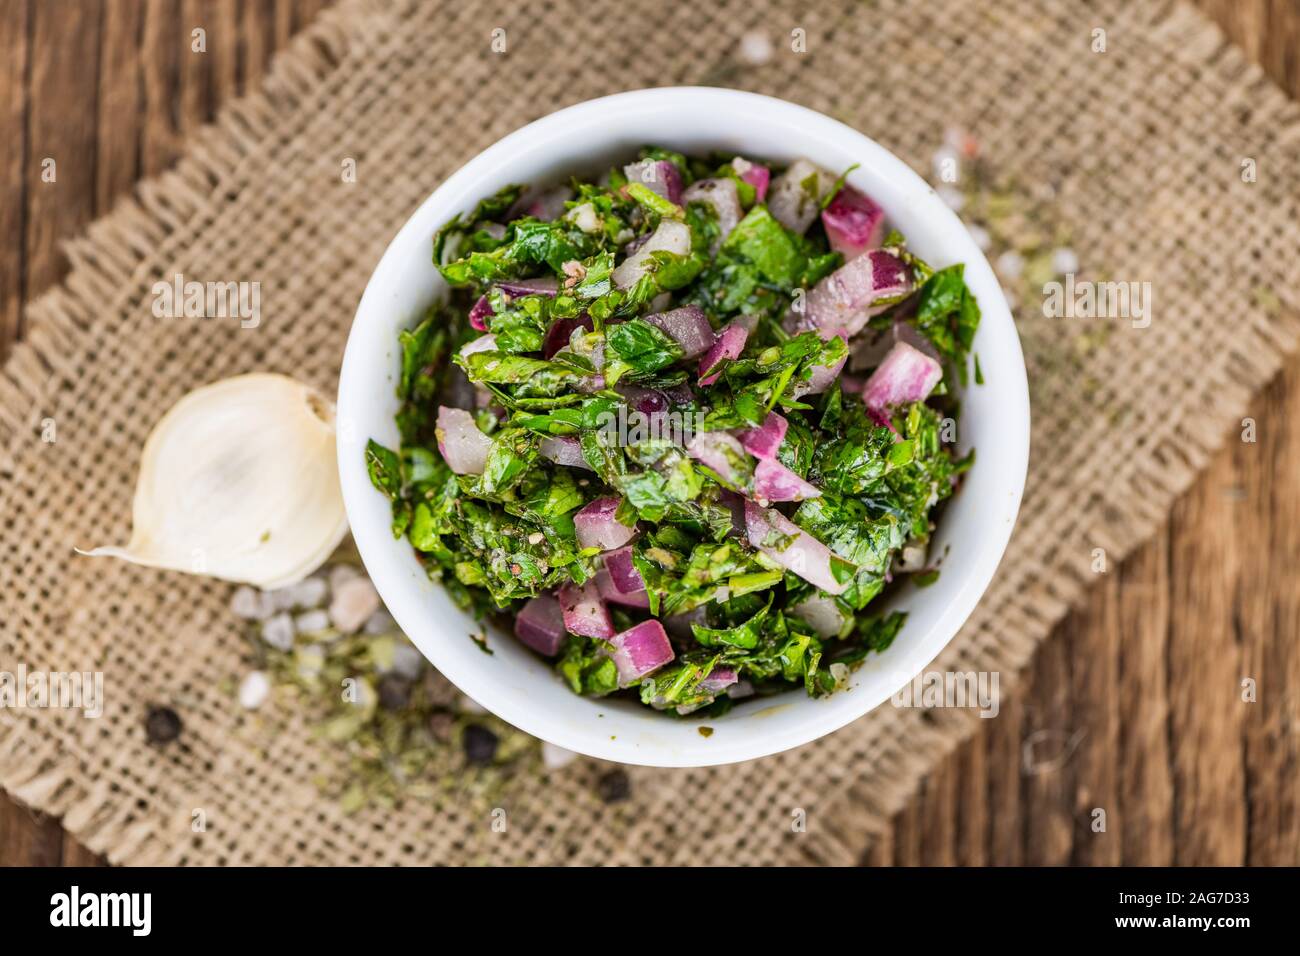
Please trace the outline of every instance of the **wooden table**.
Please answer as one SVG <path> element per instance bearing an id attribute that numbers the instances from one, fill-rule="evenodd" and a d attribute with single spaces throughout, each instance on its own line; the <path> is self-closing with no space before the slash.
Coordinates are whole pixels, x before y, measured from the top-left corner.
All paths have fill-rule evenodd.
<path id="1" fill-rule="evenodd" d="M 1041 650 L 994 721 L 937 767 L 864 858 L 864 864 L 1300 864 L 1300 586 L 1300 362 L 1299 357 L 1251 404 L 1260 439 L 1253 445 L 1230 439 L 1154 539 L 1096 584 L 1085 607 L 1068 618 Z M 60 279 L 66 267 L 57 244 L 103 213 L 139 179 L 165 170 L 183 149 L 186 137 L 228 99 L 257 86 L 272 52 L 313 17 L 326 0 L 0 0 L 0 292 L 0 358 L 23 336 L 21 305 Z M 1300 3 L 1295 0 L 1197 0 L 1284 89 L 1300 97 Z M 88 864 L 100 861 L 57 826 L 0 796 L 0 865 Z M 58 184 L 41 184 L 41 160 L 57 157 Z M 190 53 L 191 30 L 206 29 L 207 53 Z M 1257 702 L 1242 702 L 1240 684 L 1248 676 L 1258 684 Z M 1106 832 L 1092 830 L 1095 808 L 1106 810 Z"/>

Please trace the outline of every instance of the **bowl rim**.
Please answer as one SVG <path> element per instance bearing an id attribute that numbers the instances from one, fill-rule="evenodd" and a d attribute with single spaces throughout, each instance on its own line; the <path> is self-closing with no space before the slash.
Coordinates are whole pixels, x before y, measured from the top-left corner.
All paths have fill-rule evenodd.
<path id="1" fill-rule="evenodd" d="M 478 665 L 462 667 L 416 637 L 410 626 L 422 621 L 413 590 L 397 579 L 394 546 L 410 548 L 406 539 L 394 540 L 389 529 L 354 523 L 351 530 L 362 560 L 391 614 L 431 663 L 465 694 L 514 727 L 553 744 L 594 757 L 628 764 L 669 767 L 712 766 L 759 758 L 811 742 L 833 732 L 873 710 L 924 670 L 958 633 L 988 587 L 1007 548 L 1018 514 L 1028 468 L 1030 411 L 1027 376 L 1018 335 L 1006 300 L 987 260 L 962 223 L 928 183 L 888 149 L 849 125 L 797 104 L 756 93 L 711 87 L 663 87 L 628 91 L 581 102 L 546 115 L 504 136 L 462 165 L 421 202 L 392 239 L 370 275 L 356 311 L 344 353 L 338 391 L 340 438 L 337 449 L 341 485 L 348 517 L 362 512 L 362 495 L 375 495 L 361 457 L 350 440 L 342 440 L 355 403 L 365 401 L 361 383 L 368 377 L 360 366 L 358 341 L 367 334 L 366 316 L 381 307 L 380 277 L 393 270 L 415 240 L 430 240 L 429 211 L 465 195 L 473 202 L 487 193 L 474 185 L 506 171 L 524 148 L 541 151 L 561 139 L 569 143 L 574 125 L 607 115 L 688 109 L 737 111 L 848 143 L 846 149 L 911 192 L 916 202 L 928 204 L 926 215 L 960 247 L 969 286 L 978 285 L 983 324 L 996 321 L 1009 327 L 1007 360 L 997 374 L 1015 376 L 1002 384 L 1011 390 L 1014 405 L 1001 425 L 1013 431 L 1007 458 L 1001 463 L 999 492 L 1009 493 L 1008 518 L 993 535 L 977 543 L 964 561 L 962 583 L 927 633 L 890 661 L 889 673 L 896 676 L 886 693 L 833 694 L 825 700 L 854 696 L 852 703 L 826 709 L 782 730 L 688 749 L 631 745 L 600 732 L 574 734 L 572 724 L 511 698 L 503 682 L 483 675 Z M 593 703 L 593 722 L 600 702 L 574 695 L 575 700 Z"/>

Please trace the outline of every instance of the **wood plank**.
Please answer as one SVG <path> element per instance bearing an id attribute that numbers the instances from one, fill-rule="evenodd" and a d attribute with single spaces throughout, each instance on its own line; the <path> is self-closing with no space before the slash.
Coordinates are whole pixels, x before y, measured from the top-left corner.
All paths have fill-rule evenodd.
<path id="1" fill-rule="evenodd" d="M 11 799 L 0 790 L 0 866 L 56 866 L 61 864 L 62 856 L 63 832 L 56 820 L 34 813 Z"/>
<path id="2" fill-rule="evenodd" d="M 25 170 L 27 207 L 25 226 L 25 259 L 26 293 L 29 297 L 59 281 L 68 266 L 57 245 L 62 238 L 70 236 L 94 218 L 97 106 L 93 88 L 98 79 L 98 33 L 102 3 L 89 2 L 83 16 L 75 19 L 78 28 L 69 30 L 69 17 L 56 5 L 38 3 L 32 7 L 28 158 Z"/>
<path id="3" fill-rule="evenodd" d="M 22 330 L 21 306 L 25 299 L 26 281 L 24 234 L 26 218 L 27 174 L 27 123 L 30 19 L 27 0 L 0 0 L 0 142 L 7 146 L 0 154 L 0 228 L 0 235 L 7 238 L 0 246 L 0 363 L 5 360 Z"/>
<path id="4" fill-rule="evenodd" d="M 140 177 L 142 168 L 141 145 L 144 111 L 142 79 L 141 42 L 143 27 L 143 8 L 140 4 L 112 2 L 105 5 L 100 42 L 99 98 L 98 102 L 99 120 L 97 128 L 95 206 L 100 213 L 109 210 L 116 199 L 129 192 Z"/>

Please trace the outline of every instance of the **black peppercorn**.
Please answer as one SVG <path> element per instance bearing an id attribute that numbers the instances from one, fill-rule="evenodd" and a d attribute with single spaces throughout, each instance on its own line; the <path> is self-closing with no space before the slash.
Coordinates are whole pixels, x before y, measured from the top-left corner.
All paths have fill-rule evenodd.
<path id="1" fill-rule="evenodd" d="M 156 744 L 165 744 L 174 740 L 180 735 L 182 728 L 182 723 L 178 714 L 169 707 L 150 707 L 146 715 L 145 722 L 146 735 L 149 742 Z"/>
<path id="2" fill-rule="evenodd" d="M 473 724 L 466 727 L 463 734 L 463 745 L 466 757 L 470 764 L 483 765 L 491 763 L 495 756 L 499 741 L 497 735 L 487 728 L 477 724 Z"/>
<path id="3" fill-rule="evenodd" d="M 381 706 L 387 710 L 393 711 L 405 708 L 409 702 L 411 686 L 409 682 L 392 674 L 382 678 L 378 687 L 378 697 Z"/>
<path id="4" fill-rule="evenodd" d="M 602 801 L 608 804 L 625 800 L 629 798 L 631 789 L 630 780 L 626 773 L 618 768 L 607 772 L 600 777 L 597 784 L 598 793 Z"/>

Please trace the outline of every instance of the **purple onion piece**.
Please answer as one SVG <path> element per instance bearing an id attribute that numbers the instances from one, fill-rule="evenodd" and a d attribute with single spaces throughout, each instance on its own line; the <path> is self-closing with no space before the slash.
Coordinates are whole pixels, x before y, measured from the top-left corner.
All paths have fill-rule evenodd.
<path id="1" fill-rule="evenodd" d="M 701 386 L 710 386 L 718 379 L 727 363 L 738 358 L 743 351 L 749 332 L 743 325 L 733 322 L 722 329 L 712 346 L 700 361 L 699 372 Z"/>
<path id="2" fill-rule="evenodd" d="M 832 250 L 842 253 L 846 261 L 880 245 L 884 235 L 884 211 L 867 196 L 845 184 L 821 213 L 822 221 Z"/>
<path id="3" fill-rule="evenodd" d="M 573 515 L 577 541 L 582 548 L 596 547 L 603 551 L 614 550 L 628 543 L 635 534 L 635 529 L 622 524 L 615 517 L 620 502 L 616 497 L 596 498 Z"/>
<path id="4" fill-rule="evenodd" d="M 559 601 L 566 630 L 574 634 L 596 638 L 607 639 L 615 634 L 607 607 L 594 580 L 589 580 L 581 586 L 568 582 L 559 588 Z"/>
<path id="5" fill-rule="evenodd" d="M 821 491 L 776 460 L 761 460 L 755 470 L 755 495 L 761 500 L 769 502 L 799 501 L 820 496 Z"/>
<path id="6" fill-rule="evenodd" d="M 850 338 L 863 328 L 871 316 L 879 312 L 913 289 L 910 269 L 900 258 L 885 250 L 873 250 L 851 260 L 816 284 L 806 297 L 804 317 L 799 325 L 805 328 L 816 328 L 826 336 L 841 332 Z"/>
<path id="7" fill-rule="evenodd" d="M 492 351 L 496 350 L 496 336 L 488 333 L 468 342 L 461 347 L 459 354 L 463 356 L 471 355 L 479 352 Z"/>
<path id="8" fill-rule="evenodd" d="M 453 472 L 460 474 L 483 474 L 493 440 L 479 430 L 472 415 L 466 410 L 440 406 L 435 431 L 439 450 Z"/>
<path id="9" fill-rule="evenodd" d="M 831 569 L 832 552 L 822 543 L 775 510 L 765 509 L 748 500 L 745 504 L 745 522 L 748 541 L 754 547 L 781 566 L 829 594 L 838 595 L 849 585 L 837 581 Z"/>
<path id="10" fill-rule="evenodd" d="M 604 554 L 604 564 L 614 588 L 621 594 L 633 594 L 646 591 L 646 585 L 633 560 L 633 548 L 628 545 Z"/>
<path id="11" fill-rule="evenodd" d="M 591 470 L 591 466 L 587 462 L 582 453 L 580 440 L 576 436 L 566 435 L 545 437 L 539 444 L 539 454 L 544 458 L 556 464 L 564 466 Z"/>
<path id="12" fill-rule="evenodd" d="M 728 433 L 721 431 L 696 433 L 687 445 L 687 456 L 699 461 L 713 471 L 727 484 L 739 486 L 744 483 L 745 453 L 740 441 Z"/>
<path id="13" fill-rule="evenodd" d="M 742 218 L 743 212 L 735 181 L 729 177 L 720 178 L 699 180 L 686 189 L 683 194 L 683 199 L 686 203 L 701 202 L 711 206 L 716 216 L 720 234 L 713 244 L 714 253 Z"/>
<path id="14" fill-rule="evenodd" d="M 648 416 L 660 414 L 668 410 L 668 399 L 661 391 L 625 383 L 621 383 L 615 387 L 615 391 L 625 399 L 630 409 Z"/>
<path id="15" fill-rule="evenodd" d="M 788 428 L 788 421 L 779 413 L 769 412 L 760 426 L 743 431 L 739 436 L 744 449 L 756 458 L 764 460 L 773 460 Z"/>
<path id="16" fill-rule="evenodd" d="M 868 379 L 862 393 L 863 401 L 880 424 L 889 424 L 888 409 L 894 406 L 924 400 L 942 378 L 942 367 L 938 361 L 904 342 L 897 342 Z"/>
<path id="17" fill-rule="evenodd" d="M 553 276 L 513 280 L 500 280 L 495 283 L 496 287 L 508 296 L 514 298 L 532 295 L 542 295 L 552 297 L 556 295 L 559 287 L 557 278 Z"/>
<path id="18" fill-rule="evenodd" d="M 573 197 L 573 191 L 567 186 L 558 186 L 541 192 L 526 198 L 522 213 L 542 221 L 552 221 L 564 213 L 566 208 L 565 203 Z"/>
<path id="19" fill-rule="evenodd" d="M 838 635 L 845 621 L 845 615 L 839 607 L 834 598 L 821 594 L 815 594 L 792 608 L 791 613 L 803 620 L 822 638 L 831 638 Z"/>
<path id="20" fill-rule="evenodd" d="M 529 599 L 515 618 L 515 635 L 523 644 L 546 656 L 554 656 L 559 650 L 566 636 L 563 614 L 558 600 L 552 595 L 541 595 Z"/>
<path id="21" fill-rule="evenodd" d="M 628 289 L 635 285 L 647 272 L 647 265 L 653 252 L 661 251 L 679 255 L 688 255 L 691 250 L 691 230 L 685 223 L 670 219 L 663 219 L 648 239 L 626 257 L 613 271 L 611 278 L 619 289 Z"/>
<path id="22" fill-rule="evenodd" d="M 594 326 L 588 314 L 584 313 L 576 317 L 556 319 L 551 325 L 546 334 L 543 344 L 543 356 L 549 360 L 560 350 L 569 346 L 574 330 L 581 328 L 591 332 Z"/>
<path id="23" fill-rule="evenodd" d="M 767 207 L 773 217 L 793 232 L 802 235 L 820 213 L 820 204 L 826 193 L 834 184 L 836 177 L 805 159 L 798 159 L 773 180 L 767 198 Z M 808 187 L 811 182 L 814 188 L 810 191 Z"/>
<path id="24" fill-rule="evenodd" d="M 658 328 L 675 341 L 683 350 L 683 358 L 692 359 L 706 352 L 714 343 L 716 337 L 705 314 L 698 306 L 688 305 L 669 311 L 645 316 L 644 321 Z"/>
<path id="25" fill-rule="evenodd" d="M 484 332 L 488 330 L 487 319 L 493 312 L 487 295 L 482 295 L 471 309 L 468 316 L 471 327 L 477 331 Z"/>
<path id="26" fill-rule="evenodd" d="M 700 690 L 715 695 L 738 682 L 738 674 L 734 668 L 722 665 L 715 665 L 708 675 L 697 685 Z"/>
<path id="27" fill-rule="evenodd" d="M 732 163 L 733 168 L 743 181 L 754 187 L 756 195 L 756 202 L 763 202 L 767 195 L 771 174 L 769 167 L 753 163 L 741 157 L 736 157 Z"/>
<path id="28" fill-rule="evenodd" d="M 644 609 L 649 609 L 650 605 L 648 593 L 645 589 L 638 592 L 625 593 L 620 591 L 614 586 L 609 573 L 605 568 L 600 568 L 597 572 L 595 578 L 599 592 L 606 602 L 626 606 Z"/>
<path id="29" fill-rule="evenodd" d="M 798 382 L 792 390 L 792 394 L 796 399 L 808 394 L 820 394 L 828 389 L 837 379 L 844 367 L 849 356 L 846 349 L 846 355 L 830 365 L 820 364 L 813 365 L 810 369 L 810 375 L 807 382 Z M 846 337 L 842 331 L 835 334 L 842 339 Z"/>
<path id="30" fill-rule="evenodd" d="M 676 165 L 670 161 L 646 159 L 638 162 L 626 165 L 623 170 L 629 182 L 639 182 L 663 198 L 679 206 L 682 201 L 682 180 Z"/>
<path id="31" fill-rule="evenodd" d="M 662 624 L 657 620 L 651 619 L 610 637 L 609 642 L 612 646 L 610 656 L 614 661 L 618 672 L 620 686 L 626 687 L 638 681 L 674 659 L 674 653 Z"/>

